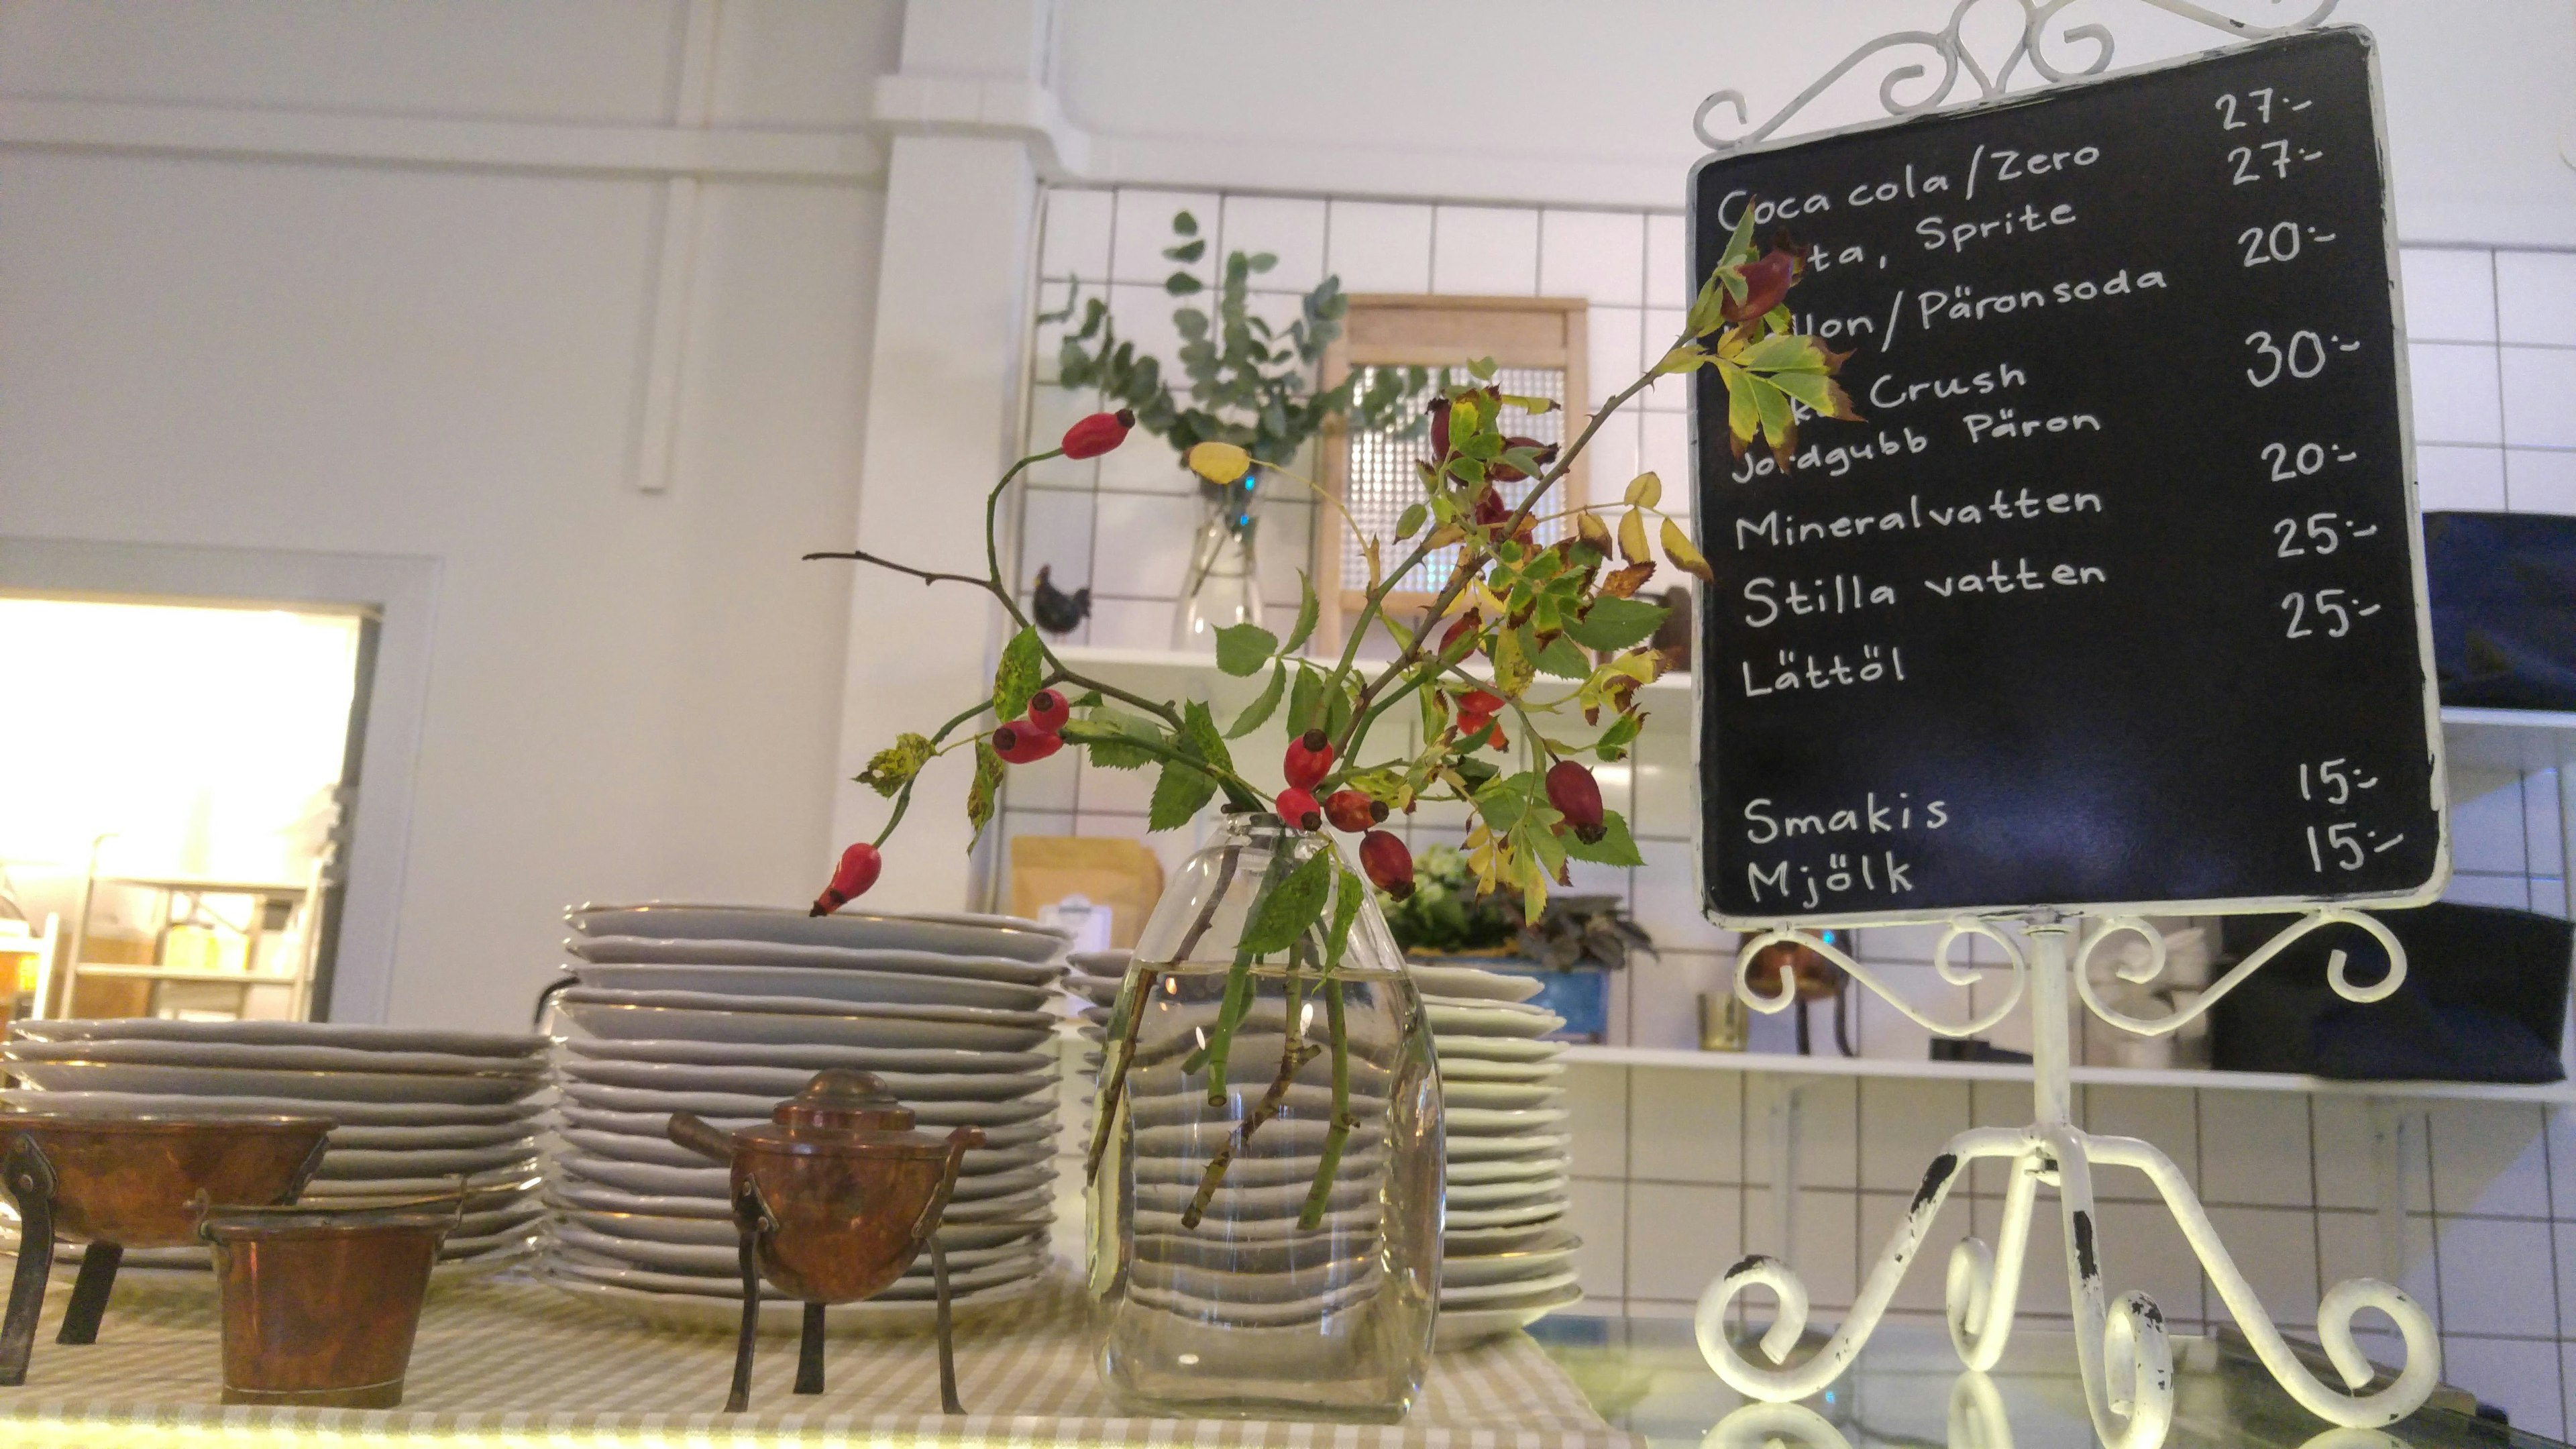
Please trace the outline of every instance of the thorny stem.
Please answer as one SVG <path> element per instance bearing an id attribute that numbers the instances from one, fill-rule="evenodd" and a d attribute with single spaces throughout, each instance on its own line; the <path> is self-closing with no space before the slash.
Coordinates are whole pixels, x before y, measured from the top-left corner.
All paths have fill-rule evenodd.
<path id="1" fill-rule="evenodd" d="M 1226 989 L 1217 1020 L 1210 1029 L 1205 1042 L 1183 1062 L 1181 1070 L 1185 1075 L 1204 1066 L 1208 1074 L 1207 1100 L 1212 1106 L 1224 1103 L 1232 1038 L 1249 1010 L 1253 993 L 1251 970 L 1254 952 L 1239 947 L 1229 968 Z M 1272 853 L 1268 869 L 1255 896 L 1254 910 L 1276 890 L 1290 873 L 1294 852 L 1284 840 Z"/>
<path id="2" fill-rule="evenodd" d="M 1356 1123 L 1349 1109 L 1349 1057 L 1342 982 L 1329 978 L 1324 985 L 1328 1016 L 1328 1034 L 1332 1055 L 1332 1086 L 1333 1118 L 1323 1146 L 1318 1171 L 1299 1216 L 1300 1229 L 1310 1231 L 1320 1227 L 1347 1138 Z"/>
<path id="3" fill-rule="evenodd" d="M 1299 1021 L 1304 986 L 1297 969 L 1309 951 L 1302 938 L 1293 952 L 1284 985 L 1284 1010 L 1281 1061 L 1271 1084 L 1252 1112 L 1245 1117 L 1227 1143 L 1212 1157 L 1203 1172 L 1201 1182 L 1182 1217 L 1183 1228 L 1196 1228 L 1232 1161 L 1262 1126 L 1277 1116 L 1297 1072 L 1322 1049 L 1303 1042 Z"/>
<path id="4" fill-rule="evenodd" d="M 1102 1160 L 1132 1058 L 1145 1004 L 1159 974 L 1149 967 L 1138 973 L 1132 1000 L 1123 992 L 1120 1004 L 1128 1010 L 1108 1080 L 1101 1093 L 1096 1115 L 1094 1138 L 1086 1158 L 1086 1181 L 1095 1180 Z M 1232 880 L 1241 854 L 1240 846 L 1228 846 L 1223 850 L 1213 888 L 1195 921 L 1180 943 L 1173 959 L 1178 963 L 1190 960 L 1207 932 Z"/>
<path id="5" fill-rule="evenodd" d="M 1075 743 L 1111 742 L 1195 770 L 1217 784 L 1227 795 L 1230 803 L 1248 809 L 1261 809 L 1260 796 L 1256 790 L 1238 776 L 1203 759 L 1165 747 L 1158 742 L 1119 732 L 1095 729 L 1082 721 L 1067 721 L 1061 732 L 1064 738 Z M 1071 682 L 1082 683 L 1070 676 L 1058 676 Z"/>

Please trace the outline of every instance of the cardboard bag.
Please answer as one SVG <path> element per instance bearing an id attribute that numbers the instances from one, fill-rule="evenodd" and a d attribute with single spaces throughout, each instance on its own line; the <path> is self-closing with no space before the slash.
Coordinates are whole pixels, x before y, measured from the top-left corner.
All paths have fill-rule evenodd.
<path id="1" fill-rule="evenodd" d="M 1132 949 L 1163 888 L 1163 874 L 1158 858 L 1140 841 L 1110 838 L 1021 836 L 1010 841 L 1011 914 L 1041 920 L 1041 910 L 1077 898 L 1091 907 L 1109 911 L 1108 948 Z"/>

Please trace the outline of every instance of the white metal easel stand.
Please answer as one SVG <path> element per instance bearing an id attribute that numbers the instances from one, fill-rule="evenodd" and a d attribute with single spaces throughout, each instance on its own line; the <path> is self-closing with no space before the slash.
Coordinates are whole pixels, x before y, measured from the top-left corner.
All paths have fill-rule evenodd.
<path id="1" fill-rule="evenodd" d="M 2124 932 L 2146 940 L 2150 958 L 2118 971 L 2126 981 L 2151 981 L 2165 966 L 2161 936 L 2139 917 L 2107 916 L 2069 957 L 2079 919 L 2046 910 L 2025 918 L 2031 955 L 1987 920 L 1954 920 L 1939 941 L 1934 967 L 1954 986 L 1978 980 L 1976 969 L 1950 959 L 1962 937 L 1981 936 L 2003 949 L 2013 978 L 2001 1004 L 1964 1025 L 1933 1022 L 1883 985 L 1866 966 L 1815 935 L 1783 928 L 1750 937 L 1740 951 L 1735 990 L 1754 1009 L 1775 1014 L 1795 1001 L 1795 984 L 1786 974 L 1776 997 L 1754 991 L 1747 975 L 1758 950 L 1789 941 L 1818 951 L 1914 1020 L 1942 1036 L 1965 1037 L 1993 1027 L 2029 995 L 2032 1014 L 2035 1120 L 2025 1129 L 1975 1128 L 1956 1135 L 1928 1167 L 1904 1221 L 1885 1246 L 1843 1326 L 1814 1354 L 1792 1367 L 1787 1361 L 1807 1329 L 1808 1297 L 1796 1273 L 1774 1257 L 1750 1255 L 1711 1283 L 1698 1304 L 1694 1322 L 1701 1352 L 1724 1381 L 1750 1398 L 1784 1404 L 1819 1392 L 1841 1375 L 1869 1339 L 1963 1169 L 1979 1158 L 2009 1159 L 2013 1170 L 1994 1249 L 1972 1237 L 1952 1249 L 1944 1294 L 1952 1340 L 1968 1369 L 1991 1370 L 2000 1361 L 2011 1331 L 2037 1191 L 2045 1184 L 2059 1197 L 2080 1368 L 2094 1429 L 2109 1449 L 2155 1449 L 2165 1438 L 2174 1411 L 2171 1361 L 2162 1314 L 2147 1294 L 2131 1291 L 2106 1308 L 2102 1238 L 2090 1180 L 2095 1163 L 2134 1169 L 2149 1178 L 2259 1359 L 2299 1404 L 2335 1425 L 2365 1429 L 2390 1424 L 2419 1408 L 2439 1381 L 2439 1345 L 2431 1318 L 2400 1289 L 2374 1278 L 2349 1279 L 2326 1292 L 2319 1308 L 2318 1337 L 2350 1393 L 2326 1387 L 2293 1355 L 2222 1244 L 2174 1162 L 2149 1142 L 2087 1133 L 2070 1123 L 2070 981 L 2085 1007 L 2117 1027 L 2144 1035 L 2169 1034 L 2203 1013 L 2283 948 L 2322 925 L 2347 922 L 2370 932 L 2389 953 L 2391 968 L 2380 981 L 2358 988 L 2346 979 L 2345 952 L 2330 957 L 2329 982 L 2346 999 L 2364 1003 L 2386 997 L 2403 982 L 2405 953 L 2385 927 L 2358 911 L 2316 910 L 2239 963 L 2187 1009 L 2153 1022 L 2131 1017 L 2100 1002 L 2085 971 L 2094 949 Z M 2406 1345 L 2403 1372 L 2376 1393 L 2361 1394 L 2373 1371 L 2353 1336 L 2352 1320 L 2366 1307 L 2392 1318 Z M 1726 1331 L 1727 1311 L 1742 1292 L 1759 1285 L 1776 1295 L 1777 1317 L 1758 1342 L 1764 1364 L 1745 1357 Z"/>

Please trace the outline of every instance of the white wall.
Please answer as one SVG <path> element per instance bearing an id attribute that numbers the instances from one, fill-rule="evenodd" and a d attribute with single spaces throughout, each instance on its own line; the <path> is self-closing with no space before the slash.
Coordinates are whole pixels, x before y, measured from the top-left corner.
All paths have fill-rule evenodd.
<path id="1" fill-rule="evenodd" d="M 826 866 L 849 579 L 796 554 L 846 540 L 854 515 L 882 192 L 862 183 L 721 177 L 703 183 L 671 486 L 655 496 L 633 486 L 666 186 L 656 175 L 594 170 L 122 152 L 15 145 L 0 153 L 0 535 L 428 556 L 442 566 L 409 861 L 386 1016 L 497 1028 L 524 1020 L 535 990 L 555 970 L 566 902 L 651 896 L 800 901 Z M 0 111 L 29 100 L 252 108 L 260 121 L 312 111 L 513 120 L 503 139 L 548 137 L 562 120 L 660 125 L 674 114 L 688 7 L 678 0 L 374 6 L 246 0 L 192 7 L 13 0 L 0 7 Z M 873 78 L 891 63 L 901 17 L 895 4 L 725 0 L 713 71 L 713 125 L 844 128 L 865 117 Z"/>

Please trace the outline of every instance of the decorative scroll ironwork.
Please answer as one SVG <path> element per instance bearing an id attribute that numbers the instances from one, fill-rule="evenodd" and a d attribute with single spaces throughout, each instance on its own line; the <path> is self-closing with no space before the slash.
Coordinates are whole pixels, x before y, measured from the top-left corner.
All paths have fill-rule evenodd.
<path id="1" fill-rule="evenodd" d="M 2348 979 L 2349 953 L 2339 949 L 2329 953 L 2328 981 L 2337 994 L 2357 1005 L 2380 1001 L 2396 991 L 2406 977 L 2406 956 L 2402 946 L 2383 924 L 2365 913 L 2339 908 L 2323 908 L 2306 915 L 2247 956 L 2218 981 L 2205 988 L 2191 1005 L 2159 1019 L 2142 1019 L 2109 1007 L 2099 998 L 2088 967 L 2093 951 L 2112 937 L 2131 933 L 2148 944 L 2149 959 L 2114 969 L 2115 976 L 2136 985 L 2155 980 L 2165 967 L 2166 953 L 2161 935 L 2139 917 L 2107 916 L 2078 949 L 2073 973 L 2076 990 L 2089 1011 L 2122 1030 L 2145 1036 L 2168 1035 L 2202 1016 L 2250 975 L 2302 937 L 2328 925 L 2349 924 L 2368 932 L 2388 954 L 2389 969 L 2376 983 L 2358 987 Z"/>
<path id="2" fill-rule="evenodd" d="M 1954 1025 L 1933 1020 L 1892 990 L 1875 972 L 1852 956 L 1815 933 L 1789 928 L 1776 929 L 1749 937 L 1740 947 L 1734 988 L 1738 997 L 1754 1010 L 1774 1015 L 1796 1002 L 1795 982 L 1785 975 L 1778 993 L 1766 996 L 1751 985 L 1750 973 L 1755 956 L 1766 947 L 1784 942 L 1798 944 L 1823 956 L 1910 1019 L 1939 1036 L 1968 1037 L 1992 1028 L 2011 1014 L 2024 996 L 2028 974 L 2027 961 L 2018 943 L 1988 921 L 1966 918 L 1951 921 L 1935 947 L 1934 969 L 1945 983 L 1963 987 L 1980 983 L 1984 976 L 1976 965 L 1952 960 L 1952 950 L 1962 938 L 1979 937 L 1994 943 L 2005 955 L 2011 983 L 2000 1002 L 1971 1021 Z"/>
<path id="3" fill-rule="evenodd" d="M 1692 131 L 1711 151 L 1722 153 L 1763 141 L 1876 54 L 1916 48 L 1929 54 L 1891 69 L 1878 83 L 1879 102 L 1890 118 L 1919 115 L 1950 103 L 1964 76 L 1977 93 L 1962 100 L 1988 100 L 2005 94 L 2026 62 L 2036 83 L 2046 85 L 2103 72 L 2112 63 L 2115 41 L 2109 28 L 2100 24 L 2071 25 L 2056 37 L 2055 44 L 2084 43 L 2091 46 L 2091 57 L 2079 64 L 2062 64 L 2049 59 L 2049 27 L 2074 0 L 2014 0 L 2022 10 L 2022 25 L 2008 53 L 1990 72 L 1970 51 L 1962 33 L 1966 17 L 1985 0 L 1960 0 L 1943 30 L 1892 32 L 1858 48 L 1761 125 L 1731 140 L 1712 133 L 1709 120 L 1719 107 L 1732 107 L 1739 127 L 1752 124 L 1744 93 L 1731 89 L 1716 91 L 1702 101 L 1692 116 Z M 2339 0 L 2322 0 L 2306 15 L 2286 23 L 2262 24 L 2236 19 L 2189 0 L 2137 0 L 2142 3 L 2248 40 L 2314 28 L 2334 10 Z M 1899 87 L 1926 80 L 1937 64 L 1940 76 L 1916 100 L 1899 99 Z"/>

